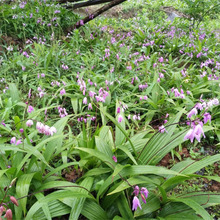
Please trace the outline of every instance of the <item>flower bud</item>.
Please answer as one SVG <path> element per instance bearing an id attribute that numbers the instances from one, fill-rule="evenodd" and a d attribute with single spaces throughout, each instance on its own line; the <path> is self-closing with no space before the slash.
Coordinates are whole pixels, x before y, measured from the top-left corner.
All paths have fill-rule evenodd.
<path id="1" fill-rule="evenodd" d="M 4 217 L 8 220 L 12 220 L 12 215 L 13 217 L 11 209 L 8 209 L 6 212 L 6 213 Z"/>
<path id="2" fill-rule="evenodd" d="M 5 211 L 5 207 L 4 206 L 0 206 L 0 215 L 1 217 L 4 211 Z"/>
<path id="3" fill-rule="evenodd" d="M 12 196 L 10 196 L 10 198 L 11 202 L 15 204 L 17 206 L 19 206 L 18 202 L 16 198 Z"/>
<path id="4" fill-rule="evenodd" d="M 11 181 L 10 186 L 11 188 L 15 183 L 17 178 L 15 178 Z"/>

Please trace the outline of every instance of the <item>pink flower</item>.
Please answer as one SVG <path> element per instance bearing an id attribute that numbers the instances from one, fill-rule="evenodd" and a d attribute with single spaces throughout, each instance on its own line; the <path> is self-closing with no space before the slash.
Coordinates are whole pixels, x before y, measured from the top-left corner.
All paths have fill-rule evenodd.
<path id="1" fill-rule="evenodd" d="M 28 94 L 28 98 L 32 97 L 31 96 L 31 89 L 30 89 Z"/>
<path id="2" fill-rule="evenodd" d="M 90 102 L 88 105 L 88 110 L 92 110 L 92 104 Z"/>
<path id="3" fill-rule="evenodd" d="M 159 127 L 159 132 L 162 133 L 167 132 L 167 131 L 163 125 Z"/>
<path id="4" fill-rule="evenodd" d="M 198 113 L 197 109 L 195 108 L 193 108 L 188 114 L 188 118 L 191 118 L 193 114 L 194 115 L 197 115 Z"/>
<path id="5" fill-rule="evenodd" d="M 87 97 L 84 97 L 83 102 L 83 104 L 87 104 Z"/>
<path id="6" fill-rule="evenodd" d="M 46 93 L 42 91 L 40 92 L 39 93 L 39 97 L 42 98 Z"/>
<path id="7" fill-rule="evenodd" d="M 196 106 L 197 109 L 202 110 L 203 108 L 203 107 L 201 103 L 197 103 Z"/>
<path id="8" fill-rule="evenodd" d="M 149 192 L 145 187 L 144 187 L 141 188 L 141 193 L 144 194 L 144 195 L 147 199 Z"/>
<path id="9" fill-rule="evenodd" d="M 44 129 L 44 126 L 41 122 L 37 122 L 36 127 L 39 132 L 39 133 L 43 133 Z"/>
<path id="10" fill-rule="evenodd" d="M 89 91 L 89 95 L 92 99 L 96 93 L 92 91 Z"/>
<path id="11" fill-rule="evenodd" d="M 190 129 L 185 136 L 184 139 L 185 140 L 189 139 L 191 142 L 192 143 L 195 137 L 199 143 L 201 138 L 201 133 L 205 139 L 205 137 L 204 132 L 201 124 L 197 124 L 194 128 L 195 129 Z"/>
<path id="12" fill-rule="evenodd" d="M 60 95 L 64 95 L 66 93 L 65 89 L 63 89 L 60 91 Z"/>
<path id="13" fill-rule="evenodd" d="M 43 133 L 48 136 L 51 134 L 50 127 L 47 125 L 45 125 L 43 129 Z"/>
<path id="14" fill-rule="evenodd" d="M 205 124 L 209 121 L 211 124 L 211 115 L 209 113 L 205 113 L 204 116 L 204 124 Z"/>
<path id="15" fill-rule="evenodd" d="M 163 57 L 161 57 L 157 60 L 162 63 L 164 61 Z"/>
<path id="16" fill-rule="evenodd" d="M 133 201 L 132 211 L 133 210 L 137 210 L 138 207 L 138 205 L 141 210 L 142 208 L 140 204 L 140 202 L 137 196 L 134 196 Z"/>
<path id="17" fill-rule="evenodd" d="M 55 127 L 51 127 L 50 130 L 50 135 L 53 136 L 53 134 L 57 132 L 56 128 Z"/>
<path id="18" fill-rule="evenodd" d="M 202 133 L 204 138 L 205 138 L 204 132 L 202 127 L 201 124 L 198 124 L 194 129 L 194 135 L 198 142 L 200 142 L 201 136 Z"/>
<path id="19" fill-rule="evenodd" d="M 194 133 L 193 129 L 190 129 L 184 137 L 184 141 L 185 140 L 189 139 L 191 142 L 192 143 L 193 143 L 194 137 Z"/>
<path id="20" fill-rule="evenodd" d="M 34 109 L 30 104 L 28 107 L 28 111 L 27 109 L 28 113 L 30 113 L 35 110 Z"/>
<path id="21" fill-rule="evenodd" d="M 117 163 L 117 159 L 115 155 L 113 155 L 112 158 L 114 161 L 115 162 Z"/>
<path id="22" fill-rule="evenodd" d="M 28 120 L 26 123 L 27 126 L 30 127 L 33 125 L 33 121 L 32 120 Z"/>
<path id="23" fill-rule="evenodd" d="M 12 137 L 10 143 L 12 144 L 16 144 L 16 137 Z"/>
<path id="24" fill-rule="evenodd" d="M 121 123 L 123 119 L 123 117 L 124 116 L 120 115 L 118 117 L 118 122 Z"/>
<path id="25" fill-rule="evenodd" d="M 135 196 L 138 196 L 139 192 L 139 187 L 137 185 L 134 187 L 134 191 L 133 192 Z"/>
<path id="26" fill-rule="evenodd" d="M 120 113 L 120 109 L 121 110 L 119 106 L 117 109 L 117 113 Z"/>
<path id="27" fill-rule="evenodd" d="M 18 145 L 22 143 L 23 142 L 19 139 L 16 143 L 16 145 Z"/>

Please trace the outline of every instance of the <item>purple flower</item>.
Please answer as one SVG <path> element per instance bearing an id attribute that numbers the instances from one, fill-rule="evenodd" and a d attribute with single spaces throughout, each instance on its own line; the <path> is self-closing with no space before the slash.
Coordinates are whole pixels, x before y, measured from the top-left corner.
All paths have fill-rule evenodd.
<path id="1" fill-rule="evenodd" d="M 203 107 L 201 103 L 197 103 L 196 106 L 197 109 L 202 110 L 203 108 Z"/>
<path id="2" fill-rule="evenodd" d="M 118 122 L 121 123 L 123 119 L 123 117 L 124 116 L 120 115 L 118 117 Z"/>
<path id="3" fill-rule="evenodd" d="M 66 93 L 65 89 L 63 89 L 60 91 L 60 95 L 64 95 Z"/>
<path id="4" fill-rule="evenodd" d="M 163 57 L 161 57 L 157 60 L 162 63 L 164 61 Z"/>
<path id="5" fill-rule="evenodd" d="M 16 144 L 16 137 L 12 137 L 10 143 L 12 144 Z"/>
<path id="6" fill-rule="evenodd" d="M 89 95 L 92 99 L 96 93 L 92 91 L 89 91 Z"/>
<path id="7" fill-rule="evenodd" d="M 50 135 L 53 136 L 53 134 L 57 132 L 56 128 L 55 127 L 51 127 L 50 130 Z"/>
<path id="8" fill-rule="evenodd" d="M 82 20 L 81 19 L 79 23 L 82 27 L 84 25 L 84 21 Z"/>
<path id="9" fill-rule="evenodd" d="M 27 109 L 28 113 L 30 113 L 35 110 L 34 109 L 30 104 L 28 107 L 28 111 Z"/>
<path id="10" fill-rule="evenodd" d="M 92 104 L 90 102 L 88 105 L 88 110 L 92 110 Z"/>
<path id="11" fill-rule="evenodd" d="M 133 210 L 137 210 L 138 207 L 138 205 L 141 210 L 142 208 L 140 204 L 140 202 L 137 196 L 134 196 L 133 201 L 132 211 Z"/>
<path id="12" fill-rule="evenodd" d="M 205 138 L 204 132 L 202 127 L 201 124 L 198 124 L 194 129 L 194 134 L 195 138 L 199 141 L 197 142 L 200 142 L 201 136 L 202 133 L 204 138 Z"/>
<path id="13" fill-rule="evenodd" d="M 23 133 L 24 131 L 24 129 L 22 127 L 19 131 L 21 132 L 19 133 Z"/>
<path id="14" fill-rule="evenodd" d="M 83 102 L 83 104 L 87 104 L 87 97 L 84 97 Z"/>
<path id="15" fill-rule="evenodd" d="M 144 194 L 144 195 L 147 199 L 149 192 L 145 187 L 144 187 L 141 188 L 141 193 Z"/>
<path id="16" fill-rule="evenodd" d="M 139 192 L 139 187 L 137 185 L 134 187 L 134 191 L 133 192 L 135 196 L 138 196 Z"/>
<path id="17" fill-rule="evenodd" d="M 185 140 L 189 139 L 191 142 L 192 143 L 194 139 L 194 130 L 192 129 L 190 129 L 184 137 L 184 141 Z"/>
<path id="18" fill-rule="evenodd" d="M 114 161 L 115 162 L 117 163 L 117 159 L 115 155 L 113 155 L 112 158 Z"/>
<path id="19" fill-rule="evenodd" d="M 167 132 L 168 133 L 164 126 L 163 125 L 159 127 L 159 132 L 162 133 Z"/>
<path id="20" fill-rule="evenodd" d="M 28 94 L 28 98 L 32 97 L 31 96 L 31 89 L 30 89 Z"/>
<path id="21" fill-rule="evenodd" d="M 193 115 L 197 115 L 198 113 L 197 109 L 195 108 L 194 108 L 189 112 L 188 117 L 189 118 L 193 117 L 191 116 Z"/>
<path id="22" fill-rule="evenodd" d="M 205 137 L 204 132 L 202 126 L 202 122 L 201 122 L 194 127 L 194 128 L 189 130 L 185 136 L 184 139 L 185 140 L 189 139 L 192 143 L 194 139 L 195 137 L 199 143 L 201 138 L 201 133 L 205 139 Z"/>
<path id="23" fill-rule="evenodd" d="M 27 126 L 30 127 L 33 125 L 33 121 L 32 120 L 28 120 L 26 123 Z"/>
<path id="24" fill-rule="evenodd" d="M 16 143 L 16 145 L 18 145 L 22 143 L 23 142 L 19 139 Z"/>
<path id="25" fill-rule="evenodd" d="M 211 115 L 209 113 L 205 113 L 204 116 L 204 124 L 206 124 L 209 120 L 211 123 Z"/>

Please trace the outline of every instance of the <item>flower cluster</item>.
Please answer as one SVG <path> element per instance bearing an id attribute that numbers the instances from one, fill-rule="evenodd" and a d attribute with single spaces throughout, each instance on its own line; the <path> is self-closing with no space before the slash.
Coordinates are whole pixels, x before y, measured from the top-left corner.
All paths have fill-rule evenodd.
<path id="1" fill-rule="evenodd" d="M 56 128 L 54 127 L 50 127 L 46 125 L 42 124 L 44 123 L 38 122 L 37 121 L 36 127 L 39 132 L 40 133 L 44 134 L 48 136 L 51 136 L 49 135 L 53 136 L 53 134 L 57 132 Z"/>
<path id="2" fill-rule="evenodd" d="M 20 139 L 16 141 L 16 137 L 12 137 L 10 143 L 16 145 L 18 145 L 22 143 L 22 141 Z"/>
<path id="3" fill-rule="evenodd" d="M 68 112 L 67 114 L 66 109 L 59 106 L 57 107 L 59 114 L 59 116 L 62 118 L 68 115 Z"/>
<path id="4" fill-rule="evenodd" d="M 140 202 L 138 198 L 139 193 L 141 194 L 141 198 L 144 203 L 146 204 L 146 200 L 148 196 L 149 192 L 148 191 L 145 187 L 142 187 L 140 191 L 138 186 L 135 186 L 134 189 L 133 194 L 135 195 L 133 199 L 132 211 L 133 210 L 137 210 L 138 207 L 138 205 L 141 210 L 142 208 Z"/>
<path id="5" fill-rule="evenodd" d="M 192 143 L 195 137 L 199 143 L 201 139 L 201 135 L 203 135 L 204 139 L 205 137 L 203 129 L 203 124 L 206 124 L 208 121 L 211 122 L 211 116 L 209 112 L 207 112 L 207 110 L 215 105 L 217 105 L 219 104 L 219 100 L 216 98 L 212 99 L 207 102 L 202 101 L 201 103 L 197 103 L 194 108 L 191 109 L 187 116 L 190 120 L 199 113 L 197 112 L 199 111 L 203 111 L 203 115 L 202 113 L 203 118 L 203 122 L 198 118 L 194 120 L 189 122 L 189 123 L 191 126 L 190 130 L 187 133 L 184 138 L 184 140 L 190 140 Z"/>

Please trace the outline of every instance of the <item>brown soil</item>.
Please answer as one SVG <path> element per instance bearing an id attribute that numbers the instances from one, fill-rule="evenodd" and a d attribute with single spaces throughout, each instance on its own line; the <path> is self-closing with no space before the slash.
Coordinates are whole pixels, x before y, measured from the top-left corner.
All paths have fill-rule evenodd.
<path id="1" fill-rule="evenodd" d="M 69 167 L 70 171 L 64 170 L 63 169 L 62 176 L 64 176 L 65 179 L 70 182 L 76 182 L 76 180 L 82 176 L 82 174 L 79 168 L 77 171 L 74 167 Z"/>

